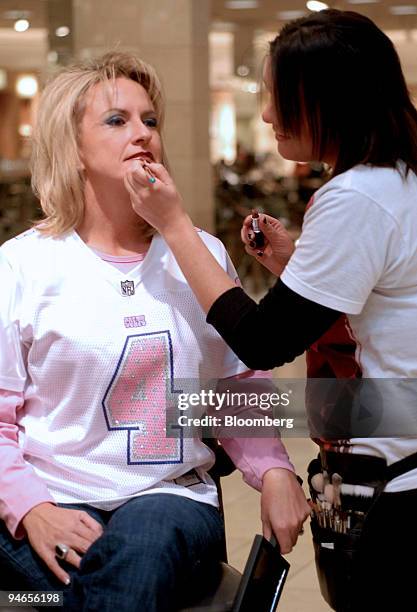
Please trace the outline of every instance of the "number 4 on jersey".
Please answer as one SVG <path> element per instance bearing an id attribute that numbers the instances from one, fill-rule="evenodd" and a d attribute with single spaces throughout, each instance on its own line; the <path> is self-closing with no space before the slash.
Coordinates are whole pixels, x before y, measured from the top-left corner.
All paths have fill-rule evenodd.
<path id="1" fill-rule="evenodd" d="M 166 410 L 168 401 L 174 403 L 172 342 L 169 331 L 128 336 L 125 343 L 122 354 L 111 382 L 104 396 L 103 405 L 107 425 L 110 431 L 127 430 L 127 464 L 150 464 L 183 463 L 183 439 L 180 431 L 177 438 L 166 438 Z"/>

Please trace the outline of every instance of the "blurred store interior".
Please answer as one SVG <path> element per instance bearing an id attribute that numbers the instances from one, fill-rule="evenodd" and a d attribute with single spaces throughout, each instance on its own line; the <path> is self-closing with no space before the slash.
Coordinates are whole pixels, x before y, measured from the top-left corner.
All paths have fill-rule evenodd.
<path id="1" fill-rule="evenodd" d="M 167 112 L 164 137 L 172 171 L 195 224 L 217 234 L 227 247 L 245 287 L 254 295 L 260 295 L 272 280 L 264 270 L 244 252 L 239 237 L 242 220 L 253 207 L 279 217 L 296 237 L 299 233 L 306 204 L 313 193 L 327 179 L 326 169 L 318 164 L 295 164 L 278 157 L 272 130 L 261 121 L 262 92 L 260 87 L 262 64 L 270 41 L 286 21 L 325 7 L 324 3 L 298 0 L 118 0 L 0 0 L 0 244 L 28 227 L 40 214 L 37 200 L 31 192 L 29 162 L 31 150 L 31 138 L 39 96 L 45 82 L 55 72 L 75 59 L 93 56 L 110 49 L 133 51 L 156 67 L 162 79 L 166 96 Z M 404 0 L 342 0 L 328 3 L 331 7 L 358 11 L 370 17 L 387 32 L 397 47 L 410 89 L 417 99 L 417 4 Z M 232 477 L 232 484 L 226 488 L 226 516 L 233 533 L 228 537 L 232 560 L 238 567 L 243 565 L 254 532 L 259 529 L 259 517 L 249 528 L 240 509 L 244 506 L 258 518 L 259 512 L 258 501 Z M 296 550 L 283 610 L 326 610 L 315 583 L 311 546 L 307 538 Z M 297 446 L 297 440 L 290 442 L 299 471 L 312 451 L 306 439 L 304 446 Z M 292 377 L 305 375 L 300 361 L 278 375 Z M 317 71 L 326 71 L 326 65 L 317 65 Z"/>
<path id="2" fill-rule="evenodd" d="M 24 229 L 40 214 L 37 202 L 31 192 L 29 165 L 31 137 L 39 94 L 46 80 L 60 68 L 77 58 L 88 57 L 113 48 L 132 50 L 155 66 L 163 79 L 167 104 L 165 140 L 172 170 L 196 225 L 216 233 L 225 243 L 246 287 L 257 295 L 272 280 L 241 248 L 239 233 L 242 219 L 253 207 L 279 217 L 296 236 L 299 231 L 306 204 L 312 194 L 326 179 L 326 169 L 319 164 L 303 165 L 286 161 L 279 157 L 272 131 L 259 118 L 262 105 L 261 71 L 268 44 L 285 21 L 324 7 L 323 3 L 297 0 L 125 0 L 115 3 L 111 0 L 0 0 L 0 243 Z M 359 11 L 369 16 L 385 29 L 397 46 L 411 91 L 417 92 L 417 4 L 405 5 L 403 0 L 344 0 L 327 3 L 333 7 Z M 317 70 L 326 70 L 326 66 L 317 66 Z"/>
<path id="3" fill-rule="evenodd" d="M 272 132 L 261 120 L 261 70 L 268 43 L 284 22 L 321 7 L 319 3 L 290 0 L 125 0 L 115 3 L 110 0 L 0 0 L 0 105 L 2 120 L 0 127 L 0 243 L 26 228 L 39 214 L 37 203 L 30 189 L 29 161 L 31 136 L 39 93 L 49 76 L 75 58 L 91 56 L 110 48 L 129 49 L 155 65 L 163 80 L 167 99 L 166 144 L 172 169 L 196 224 L 216 233 L 225 243 L 244 283 L 257 294 L 271 280 L 243 251 L 238 235 L 242 219 L 253 207 L 277 216 L 297 235 L 305 207 L 311 195 L 326 179 L 326 169 L 317 164 L 303 165 L 286 161 L 278 156 Z M 417 5 L 405 5 L 396 0 L 348 0 L 328 3 L 334 7 L 359 11 L 369 16 L 385 29 L 398 47 L 410 88 L 417 91 Z"/>

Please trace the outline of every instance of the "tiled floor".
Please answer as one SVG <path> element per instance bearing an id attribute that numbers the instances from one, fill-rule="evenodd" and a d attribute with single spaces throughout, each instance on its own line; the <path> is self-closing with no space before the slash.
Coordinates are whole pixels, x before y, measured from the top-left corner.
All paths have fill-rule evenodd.
<path id="1" fill-rule="evenodd" d="M 260 517 L 260 495 L 242 481 L 240 473 L 236 472 L 229 477 L 222 479 L 222 486 L 224 498 L 229 563 L 241 571 L 246 561 L 254 535 L 262 532 Z M 295 548 L 287 557 L 291 567 L 283 593 L 278 608 L 280 612 L 327 612 L 331 610 L 321 597 L 317 581 L 314 560 L 314 555 L 307 521 L 305 525 L 305 534 L 300 537 Z M 308 439 L 286 438 L 285 444 L 298 473 L 305 480 L 306 467 L 309 461 L 317 453 L 317 446 Z M 276 371 L 277 377 L 300 378 L 305 377 L 304 358 L 300 358 L 295 362 Z"/>

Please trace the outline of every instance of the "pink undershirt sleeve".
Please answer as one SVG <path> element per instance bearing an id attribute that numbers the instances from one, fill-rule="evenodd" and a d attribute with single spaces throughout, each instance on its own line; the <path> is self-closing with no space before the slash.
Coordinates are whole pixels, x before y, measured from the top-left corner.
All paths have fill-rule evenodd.
<path id="1" fill-rule="evenodd" d="M 18 428 L 16 424 L 16 411 L 23 406 L 23 394 L 15 391 L 7 391 L 0 389 L 0 480 L 1 484 L 0 505 L 0 517 L 5 523 L 13 537 L 20 539 L 25 536 L 25 531 L 20 522 L 27 512 L 40 503 L 47 502 L 55 503 L 43 481 L 38 477 L 29 463 L 24 460 L 22 452 L 18 444 Z"/>
<path id="2" fill-rule="evenodd" d="M 259 491 L 262 489 L 262 479 L 264 475 L 269 469 L 276 468 L 283 468 L 295 473 L 295 469 L 290 461 L 284 445 L 280 438 L 220 438 L 221 444 L 236 466 L 242 473 L 243 479 L 246 483 Z M 230 378 L 232 379 L 251 378 L 272 378 L 271 372 L 249 370 Z"/>

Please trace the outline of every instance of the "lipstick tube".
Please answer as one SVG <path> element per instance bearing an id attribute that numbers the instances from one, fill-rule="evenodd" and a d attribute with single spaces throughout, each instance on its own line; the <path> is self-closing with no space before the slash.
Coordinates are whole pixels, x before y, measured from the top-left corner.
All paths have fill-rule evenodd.
<path id="1" fill-rule="evenodd" d="M 251 222 L 252 228 L 254 235 L 254 241 L 257 248 L 263 248 L 265 245 L 265 239 L 264 235 L 260 229 L 259 224 L 259 214 L 257 210 L 252 210 L 252 218 Z"/>

